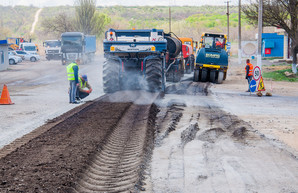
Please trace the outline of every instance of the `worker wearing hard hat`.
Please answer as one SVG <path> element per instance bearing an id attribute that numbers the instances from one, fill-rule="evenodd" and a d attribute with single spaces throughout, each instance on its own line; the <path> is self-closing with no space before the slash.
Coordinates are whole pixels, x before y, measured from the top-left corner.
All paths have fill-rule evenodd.
<path id="1" fill-rule="evenodd" d="M 84 98 L 88 96 L 92 91 L 92 89 L 89 83 L 88 84 L 88 80 L 87 75 L 80 75 L 79 78 L 79 86 L 78 86 L 76 99 L 79 101 Z"/>

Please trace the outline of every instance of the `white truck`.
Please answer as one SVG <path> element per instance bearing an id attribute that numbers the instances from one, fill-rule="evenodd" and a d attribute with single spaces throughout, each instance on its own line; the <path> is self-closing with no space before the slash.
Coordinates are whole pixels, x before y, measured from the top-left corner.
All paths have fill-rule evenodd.
<path id="1" fill-rule="evenodd" d="M 60 60 L 62 58 L 61 47 L 61 41 L 59 40 L 45 40 L 47 41 L 43 42 L 43 45 L 45 48 L 46 59 L 49 60 L 53 59 Z"/>
<path id="2" fill-rule="evenodd" d="M 19 46 L 19 50 L 25 51 L 25 52 L 34 54 L 37 53 L 37 48 L 35 44 L 33 43 L 20 43 Z"/>

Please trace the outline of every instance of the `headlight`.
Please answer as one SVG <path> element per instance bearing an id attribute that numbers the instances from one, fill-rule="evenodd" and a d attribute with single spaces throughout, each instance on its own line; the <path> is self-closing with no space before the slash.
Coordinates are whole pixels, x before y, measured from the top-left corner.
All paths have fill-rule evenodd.
<path id="1" fill-rule="evenodd" d="M 110 49 L 110 51 L 115 51 L 115 47 L 113 46 L 111 46 Z"/>
<path id="2" fill-rule="evenodd" d="M 152 46 L 151 49 L 151 51 L 156 51 L 156 50 L 155 46 Z"/>

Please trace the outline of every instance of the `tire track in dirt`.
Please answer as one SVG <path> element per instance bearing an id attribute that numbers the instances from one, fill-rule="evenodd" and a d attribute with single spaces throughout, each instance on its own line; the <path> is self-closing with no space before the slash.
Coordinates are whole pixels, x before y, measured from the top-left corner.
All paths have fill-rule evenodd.
<path id="1" fill-rule="evenodd" d="M 77 184 L 75 188 L 75 192 L 131 192 L 135 191 L 139 188 L 142 188 L 137 184 L 141 184 L 142 175 L 147 149 L 150 145 L 150 140 L 153 144 L 153 131 L 147 131 L 150 130 L 150 119 L 148 123 L 148 117 L 155 119 L 155 115 L 152 117 L 152 108 L 151 104 L 143 105 L 137 105 L 133 104 L 122 117 L 117 126 L 106 140 L 105 144 L 102 146 L 94 156 L 94 158 L 83 173 L 81 179 Z M 154 115 L 155 110 L 153 110 Z"/>
<path id="2" fill-rule="evenodd" d="M 222 110 L 220 105 L 217 105 L 207 93 L 202 89 L 201 84 L 182 82 L 177 85 L 165 97 L 164 102 L 160 102 L 160 112 L 157 116 L 157 121 L 162 121 L 157 123 L 160 127 L 157 136 L 163 136 L 153 151 L 150 174 L 145 187 L 148 191 L 157 193 L 168 192 L 190 193 L 195 192 L 297 192 L 298 186 L 292 181 L 297 181 L 298 177 L 297 166 L 297 159 L 283 149 L 274 146 L 263 137 L 248 123 Z M 166 126 L 171 125 L 171 106 L 175 106 L 175 103 L 179 104 L 179 111 L 182 115 L 172 131 L 165 135 L 163 134 L 170 129 Z M 189 96 L 191 92 L 194 92 L 193 97 Z M 171 105 L 161 106 L 168 102 Z M 196 94 L 196 90 L 204 92 Z M 195 128 L 196 123 L 198 127 Z"/>

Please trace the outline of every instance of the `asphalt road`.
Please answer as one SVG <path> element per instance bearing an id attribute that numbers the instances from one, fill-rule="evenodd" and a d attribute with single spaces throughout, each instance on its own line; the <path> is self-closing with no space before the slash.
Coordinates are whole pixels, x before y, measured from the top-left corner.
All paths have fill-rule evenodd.
<path id="1" fill-rule="evenodd" d="M 8 70 L 0 72 L 0 86 L 2 91 L 3 84 L 6 84 L 12 101 L 15 105 L 0 105 L 0 134 L 0 148 L 9 143 L 42 125 L 48 120 L 56 117 L 64 113 L 77 106 L 76 104 L 69 104 L 68 91 L 69 85 L 66 73 L 66 66 L 61 65 L 61 61 L 53 60 L 49 61 L 43 60 L 35 62 L 23 62 L 16 65 L 11 65 Z M 85 100 L 91 100 L 103 95 L 102 84 L 102 67 L 103 57 L 97 56 L 93 63 L 80 66 L 79 74 L 87 74 L 89 82 L 93 88 L 93 92 Z"/>

